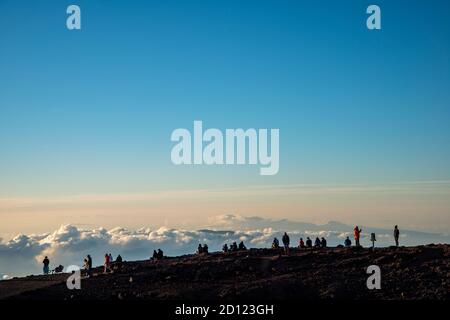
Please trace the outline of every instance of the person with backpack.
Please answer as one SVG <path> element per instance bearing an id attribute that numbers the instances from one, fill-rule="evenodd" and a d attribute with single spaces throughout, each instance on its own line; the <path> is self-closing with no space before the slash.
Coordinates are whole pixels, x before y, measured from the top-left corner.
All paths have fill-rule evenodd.
<path id="1" fill-rule="evenodd" d="M 45 275 L 49 274 L 49 266 L 50 262 L 47 256 L 46 255 L 43 261 L 43 272 Z"/>
<path id="2" fill-rule="evenodd" d="M 272 244 L 272 248 L 275 249 L 279 248 L 279 240 L 275 237 L 273 240 Z"/>

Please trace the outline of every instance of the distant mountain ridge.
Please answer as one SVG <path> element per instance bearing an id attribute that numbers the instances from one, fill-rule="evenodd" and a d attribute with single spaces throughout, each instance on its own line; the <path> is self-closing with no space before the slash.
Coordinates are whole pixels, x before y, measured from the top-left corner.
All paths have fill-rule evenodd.
<path id="1" fill-rule="evenodd" d="M 344 236 L 348 236 L 352 239 L 352 234 L 354 226 L 347 225 L 338 221 L 330 221 L 325 224 L 316 224 L 289 220 L 289 219 L 272 220 L 259 217 L 247 217 L 229 214 L 229 215 L 218 216 L 217 220 L 221 222 L 212 227 L 214 231 L 221 227 L 237 230 L 246 230 L 270 228 L 276 231 L 294 232 L 296 234 L 314 235 L 316 233 L 328 233 L 328 237 L 331 237 L 331 244 L 338 242 Z M 401 239 L 404 245 L 418 245 L 428 243 L 450 243 L 450 236 L 445 234 L 426 232 L 404 229 L 404 231 L 399 225 L 401 233 Z M 393 244 L 393 229 L 388 229 L 359 225 L 363 230 L 363 237 L 374 233 L 380 237 L 377 241 L 377 245 L 382 246 L 388 246 Z M 340 236 L 337 240 L 333 235 Z"/>

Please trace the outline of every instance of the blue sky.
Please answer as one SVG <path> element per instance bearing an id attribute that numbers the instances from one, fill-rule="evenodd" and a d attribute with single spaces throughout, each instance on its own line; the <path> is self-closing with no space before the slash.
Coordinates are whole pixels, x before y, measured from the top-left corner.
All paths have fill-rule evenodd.
<path id="1" fill-rule="evenodd" d="M 0 12 L 0 197 L 11 197 L 43 195 L 140 192 L 144 191 L 258 185 L 323 184 L 363 184 L 420 181 L 450 181 L 450 3 L 446 1 L 254 1 L 18 1 L 1 0 Z M 261 177 L 257 167 L 201 167 L 173 166 L 170 160 L 171 131 L 179 127 L 192 128 L 193 120 L 203 120 L 205 127 L 224 128 L 280 128 L 280 170 L 277 176 Z M 66 7 L 71 4 L 80 5 L 82 13 L 82 31 L 66 30 Z M 378 3 L 382 12 L 382 31 L 369 31 L 366 27 L 366 7 Z"/>

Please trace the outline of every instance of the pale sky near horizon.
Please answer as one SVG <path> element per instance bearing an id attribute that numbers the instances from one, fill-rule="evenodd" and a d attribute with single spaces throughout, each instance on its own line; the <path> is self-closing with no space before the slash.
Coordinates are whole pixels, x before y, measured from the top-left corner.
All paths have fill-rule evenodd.
<path id="1" fill-rule="evenodd" d="M 382 13 L 382 30 L 370 32 L 366 27 L 366 1 L 182 1 L 108 2 L 80 0 L 74 2 L 82 8 L 82 31 L 66 30 L 66 11 L 69 1 L 18 1 L 2 0 L 0 6 L 0 235 L 5 240 L 18 233 L 49 232 L 66 223 L 108 227 L 123 226 L 135 228 L 162 225 L 194 227 L 204 226 L 208 217 L 223 214 L 234 214 L 321 223 L 331 220 L 385 227 L 395 224 L 422 231 L 450 232 L 450 1 L 377 1 Z M 280 170 L 276 176 L 259 176 L 259 166 L 175 166 L 170 162 L 171 132 L 177 128 L 192 128 L 193 120 L 202 120 L 206 128 L 280 128 Z"/>
<path id="2" fill-rule="evenodd" d="M 0 234 L 7 240 L 19 233 L 51 233 L 63 224 L 72 224 L 88 228 L 104 227 L 110 229 L 116 227 L 124 227 L 135 229 L 165 226 L 189 229 L 198 229 L 211 226 L 208 219 L 225 214 L 265 217 L 274 220 L 284 219 L 321 224 L 334 220 L 352 225 L 356 224 L 389 229 L 397 223 L 404 229 L 442 233 L 448 234 L 450 229 L 447 212 L 450 205 L 450 181 L 430 182 L 381 185 L 330 186 L 318 185 L 304 185 L 252 187 L 195 190 L 177 190 L 130 194 L 103 194 L 50 197 L 40 197 L 0 199 L 0 211 L 2 215 Z M 430 206 L 434 207 L 433 211 L 429 210 Z"/>

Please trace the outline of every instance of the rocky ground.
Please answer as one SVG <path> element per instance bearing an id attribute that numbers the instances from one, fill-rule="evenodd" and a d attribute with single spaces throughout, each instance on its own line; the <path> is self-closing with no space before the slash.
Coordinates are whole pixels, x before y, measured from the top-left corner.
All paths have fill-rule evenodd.
<path id="1" fill-rule="evenodd" d="M 404 300 L 427 299 L 450 300 L 450 245 L 427 245 L 429 246 L 366 249 L 350 248 L 333 248 L 317 250 L 305 250 L 293 249 L 288 257 L 280 251 L 272 249 L 254 249 L 230 254 L 214 253 L 205 256 L 191 255 L 169 258 L 158 261 L 144 261 L 124 262 L 120 267 L 115 265 L 113 273 L 103 274 L 101 268 L 95 269 L 93 276 L 88 279 L 82 279 L 81 290 L 68 290 L 66 284 L 67 274 L 17 278 L 0 282 L 0 299 L 13 300 L 90 300 L 94 299 L 107 300 L 115 299 L 126 300 L 176 300 L 193 301 L 224 300 L 296 300 L 300 299 L 377 300 Z M 365 272 L 370 265 L 378 265 L 381 270 L 381 290 L 368 290 L 366 284 L 369 275 Z"/>

